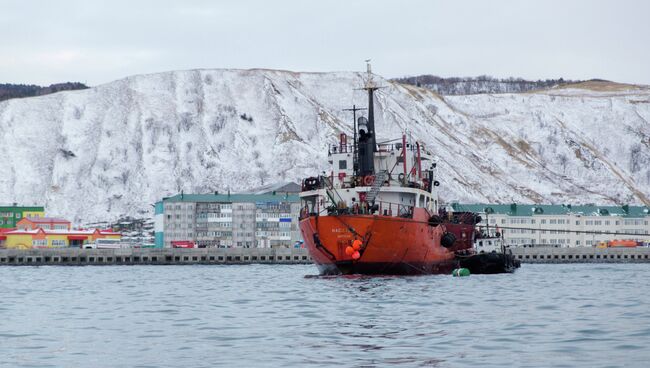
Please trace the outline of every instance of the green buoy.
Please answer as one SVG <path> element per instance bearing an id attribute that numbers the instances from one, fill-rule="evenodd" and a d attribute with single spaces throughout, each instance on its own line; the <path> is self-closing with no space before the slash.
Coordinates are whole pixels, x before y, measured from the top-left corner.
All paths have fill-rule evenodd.
<path id="1" fill-rule="evenodd" d="M 457 277 L 470 276 L 470 272 L 469 269 L 465 268 L 457 268 L 452 271 L 452 276 Z"/>

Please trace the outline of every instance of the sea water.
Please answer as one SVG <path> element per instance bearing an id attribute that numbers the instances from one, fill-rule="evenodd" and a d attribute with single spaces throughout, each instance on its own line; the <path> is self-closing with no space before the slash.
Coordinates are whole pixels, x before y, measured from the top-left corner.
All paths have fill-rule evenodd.
<path id="1" fill-rule="evenodd" d="M 650 367 L 650 264 L 524 265 L 516 273 L 455 278 L 448 275 L 397 277 L 374 277 L 360 276 L 318 277 L 314 265 L 23 267 L 0 267 L 0 366 L 15 367 L 380 367 L 392 366 L 405 367 L 552 367 Z"/>

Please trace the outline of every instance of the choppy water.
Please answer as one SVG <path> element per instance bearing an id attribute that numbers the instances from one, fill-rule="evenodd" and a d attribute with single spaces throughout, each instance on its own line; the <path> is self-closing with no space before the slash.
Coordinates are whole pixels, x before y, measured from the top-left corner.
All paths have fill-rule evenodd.
<path id="1" fill-rule="evenodd" d="M 444 276 L 400 277 L 305 277 L 317 273 L 314 266 L 147 266 L 103 267 L 38 267 L 0 268 L 0 367 L 286 367 L 323 366 L 368 367 L 403 366 L 407 367 L 518 366 L 543 367 L 650 366 L 650 299 L 649 292 L 650 265 L 631 265 L 525 265 L 513 275 L 474 276 L 463 278 Z"/>

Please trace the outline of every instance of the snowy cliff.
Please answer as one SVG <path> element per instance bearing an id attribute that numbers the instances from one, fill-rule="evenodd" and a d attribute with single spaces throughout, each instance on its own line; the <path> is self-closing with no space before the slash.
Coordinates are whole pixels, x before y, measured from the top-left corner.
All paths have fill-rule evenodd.
<path id="1" fill-rule="evenodd" d="M 85 90 L 65 92 L 39 97 L 0 102 L 0 149 L 4 162 L 0 185 L 0 203 L 46 204 L 48 212 L 78 221 L 110 220 L 123 215 L 144 217 L 151 213 L 151 204 L 163 197 L 179 192 L 237 191 L 277 181 L 298 180 L 328 169 L 326 144 L 335 142 L 340 132 L 351 134 L 351 116 L 341 109 L 367 104 L 364 92 L 356 89 L 363 84 L 361 73 L 301 73 L 267 70 L 196 70 L 134 76 Z M 441 97 L 427 90 L 379 79 L 383 87 L 377 95 L 377 132 L 380 140 L 400 137 L 404 130 L 420 138 L 438 157 L 442 199 L 462 201 L 572 203 L 650 203 L 650 90 L 644 87 L 588 84 L 574 89 L 554 89 L 535 93 Z"/>

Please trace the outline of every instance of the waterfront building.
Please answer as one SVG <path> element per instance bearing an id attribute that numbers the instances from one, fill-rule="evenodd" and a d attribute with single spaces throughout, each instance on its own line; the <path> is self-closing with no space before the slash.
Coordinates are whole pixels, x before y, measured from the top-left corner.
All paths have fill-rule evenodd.
<path id="1" fill-rule="evenodd" d="M 450 206 L 453 211 L 468 211 L 480 213 L 484 220 L 479 224 L 484 230 L 488 225 L 493 231 L 498 227 L 503 234 L 506 245 L 550 245 L 563 247 L 582 246 L 596 246 L 604 242 L 616 239 L 627 239 L 647 242 L 650 238 L 650 207 L 643 206 L 553 205 L 491 204 L 466 204 L 452 203 Z"/>
<path id="2" fill-rule="evenodd" d="M 16 228 L 22 230 L 32 230 L 36 229 L 53 230 L 71 230 L 71 222 L 67 220 L 58 218 L 44 217 L 25 217 L 16 223 Z"/>
<path id="3" fill-rule="evenodd" d="M 155 237 L 156 247 L 171 247 L 175 244 L 185 244 L 190 241 L 200 247 L 242 247 L 246 248 L 261 247 L 289 247 L 301 239 L 298 224 L 298 218 L 300 206 L 298 195 L 273 191 L 265 194 L 180 194 L 165 198 L 155 204 Z"/>
<path id="4" fill-rule="evenodd" d="M 47 229 L 40 227 L 32 229 L 20 229 L 4 232 L 0 235 L 0 246 L 10 249 L 50 248 L 73 247 L 80 247 L 101 238 L 121 240 L 121 234 L 111 230 L 89 229 L 78 230 L 62 229 Z"/>
<path id="5" fill-rule="evenodd" d="M 44 217 L 45 214 L 44 207 L 40 206 L 18 206 L 17 204 L 0 206 L 0 228 L 6 229 L 10 229 L 15 228 L 18 222 L 24 218 L 31 218 Z"/>

